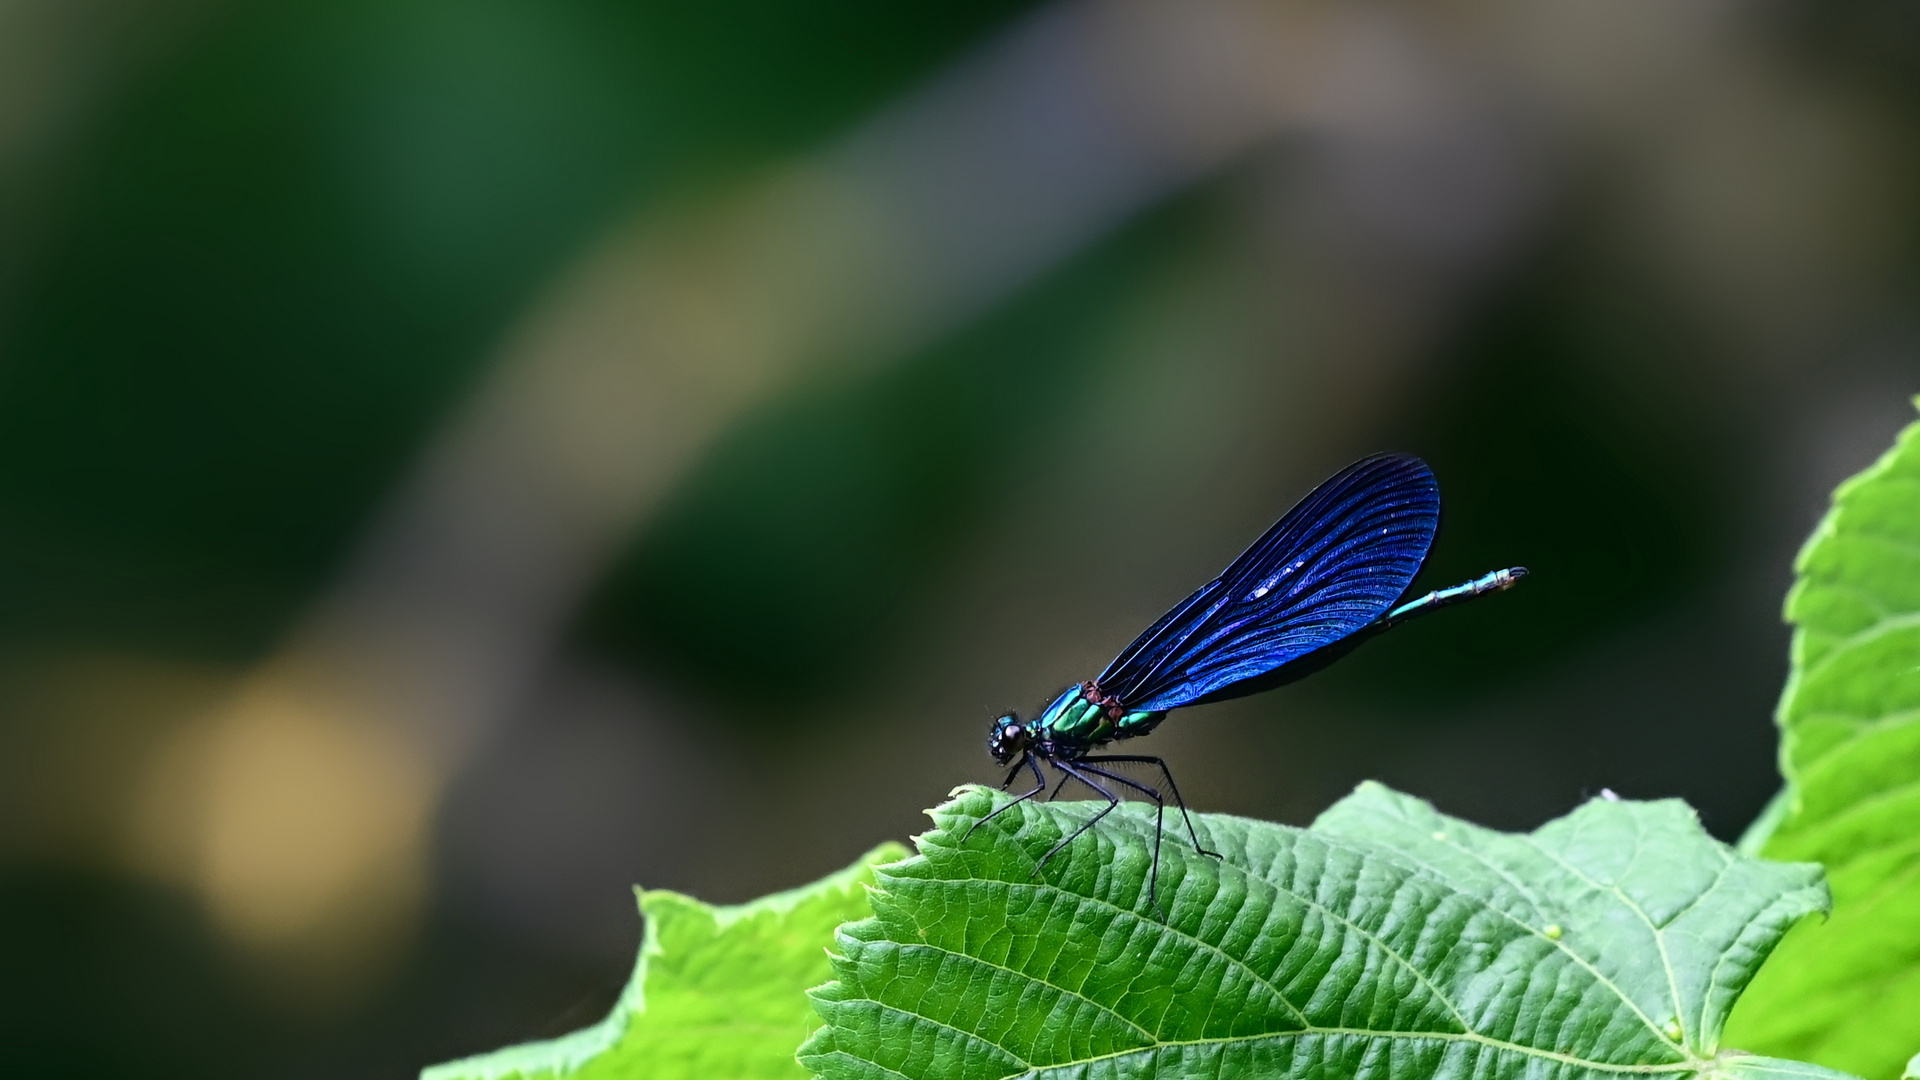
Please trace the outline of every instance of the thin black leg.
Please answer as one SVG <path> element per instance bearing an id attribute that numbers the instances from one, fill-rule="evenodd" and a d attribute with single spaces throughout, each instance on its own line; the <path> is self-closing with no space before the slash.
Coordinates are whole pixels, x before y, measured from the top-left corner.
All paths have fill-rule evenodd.
<path id="1" fill-rule="evenodd" d="M 1055 786 L 1053 790 L 1047 797 L 1048 802 L 1054 801 L 1072 777 L 1069 773 L 1062 771 L 1059 782 Z"/>
<path id="2" fill-rule="evenodd" d="M 1037 782 L 1035 787 L 992 811 L 987 815 L 975 821 L 962 837 L 961 844 L 965 843 L 975 829 L 996 817 L 1045 790 L 1047 783 L 1037 759 L 1031 752 L 1023 754 L 1022 761 L 1015 764 L 1002 786 L 1002 791 L 1011 784 L 1013 777 L 1017 775 L 1022 767 L 1030 765 Z"/>
<path id="3" fill-rule="evenodd" d="M 1117 773 L 1110 772 L 1088 763 L 1088 759 L 1082 758 L 1077 763 L 1081 768 L 1145 794 L 1156 803 L 1155 832 L 1150 867 L 1149 900 L 1166 922 L 1166 912 L 1157 902 L 1157 874 L 1163 830 L 1164 798 L 1157 790 Z"/>
<path id="4" fill-rule="evenodd" d="M 1093 828 L 1098 822 L 1117 807 L 1120 801 L 1118 797 L 1064 761 L 1053 760 L 1054 768 L 1068 773 L 1107 799 L 1109 804 L 1100 810 L 1089 820 L 1071 834 L 1056 844 L 1037 861 L 1034 871 L 1036 877 L 1046 862 L 1080 836 Z"/>
<path id="5" fill-rule="evenodd" d="M 1069 780 L 1077 779 L 1097 793 L 1104 790 L 1087 782 L 1084 776 L 1077 772 L 1070 772 L 1061 768 L 1061 780 L 1055 787 L 1054 791 L 1049 795 L 1049 800 L 1058 795 Z M 1055 768 L 1059 768 L 1058 762 Z"/>
<path id="6" fill-rule="evenodd" d="M 1009 790 L 1014 779 L 1027 764 L 1024 755 L 1022 760 L 1014 764 L 1010 771 L 999 786 L 999 790 L 1005 792 Z"/>
<path id="7" fill-rule="evenodd" d="M 1192 823 L 1188 810 L 1166 763 L 1158 757 L 1134 755 L 1100 755 L 1081 758 L 1081 762 L 1127 762 L 1153 764 L 1159 768 L 1182 816 L 1194 847 L 1199 853 L 1221 858 L 1220 854 L 1202 846 Z"/>

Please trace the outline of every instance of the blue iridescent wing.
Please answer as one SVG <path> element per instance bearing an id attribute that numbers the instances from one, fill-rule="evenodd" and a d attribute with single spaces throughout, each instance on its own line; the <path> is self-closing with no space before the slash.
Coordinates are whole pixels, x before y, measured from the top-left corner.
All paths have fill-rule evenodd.
<path id="1" fill-rule="evenodd" d="M 1322 484 L 1287 513 L 1215 579 L 1178 604 L 1123 651 L 1096 680 L 1101 692 L 1118 698 L 1129 710 L 1160 711 L 1233 694 L 1222 692 L 1335 643 L 1374 623 L 1400 598 L 1424 561 L 1436 530 L 1440 506 L 1437 482 L 1423 460 L 1409 455 L 1377 455 L 1357 462 Z"/>

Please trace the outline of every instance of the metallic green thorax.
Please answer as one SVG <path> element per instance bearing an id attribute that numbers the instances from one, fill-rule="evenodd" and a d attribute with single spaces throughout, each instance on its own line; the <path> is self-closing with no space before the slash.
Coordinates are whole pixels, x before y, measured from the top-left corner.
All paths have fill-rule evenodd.
<path id="1" fill-rule="evenodd" d="M 1089 700 L 1081 687 L 1076 686 L 1061 694 L 1031 726 L 1032 737 L 1038 742 L 1050 745 L 1053 754 L 1083 750 L 1111 740 L 1129 738 L 1147 734 L 1166 716 L 1164 712 L 1127 711 L 1115 717 L 1112 709 Z"/>

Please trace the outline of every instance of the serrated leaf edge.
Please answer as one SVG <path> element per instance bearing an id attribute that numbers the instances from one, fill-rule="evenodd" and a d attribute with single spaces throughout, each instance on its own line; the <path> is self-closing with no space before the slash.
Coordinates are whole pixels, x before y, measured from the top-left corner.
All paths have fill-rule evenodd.
<path id="1" fill-rule="evenodd" d="M 1387 1041 L 1470 1043 L 1527 1058 L 1616 1075 L 1720 1076 L 1720 1066 L 1738 1061 L 1744 1074 L 1759 1071 L 1828 1078 L 1846 1076 L 1815 1065 L 1762 1058 L 1737 1050 L 1717 1049 L 1703 1056 L 1669 1035 L 1621 987 L 1558 937 L 1547 934 L 1479 896 L 1461 890 L 1420 863 L 1384 846 L 1343 838 L 1341 843 L 1367 847 L 1415 876 L 1441 887 L 1549 944 L 1607 988 L 1678 1059 L 1672 1062 L 1628 1065 L 1601 1062 L 1486 1036 L 1472 1030 L 1450 999 L 1398 951 L 1316 899 L 1267 881 L 1267 885 L 1350 929 L 1412 974 L 1442 1004 L 1464 1030 L 1455 1033 L 1319 1027 L 1308 1024 L 1304 1013 L 1261 974 L 1210 943 L 1174 926 L 1166 930 L 1236 966 L 1267 988 L 1304 1024 L 1300 1030 L 1189 1040 L 1158 1039 L 1136 1023 L 1078 992 L 984 959 L 926 943 L 896 942 L 879 935 L 874 941 L 858 940 L 853 932 L 881 926 L 878 916 L 844 925 L 836 936 L 844 951 L 832 954 L 837 972 L 854 962 L 844 953 L 878 945 L 929 949 L 1002 970 L 1082 1001 L 1134 1029 L 1152 1045 L 1104 1053 L 1043 1068 L 1074 1068 L 1187 1046 L 1216 1046 L 1313 1038 L 1352 1038 Z M 809 992 L 818 1007 L 861 1003 L 948 1031 L 1023 1070 L 1012 1078 L 1035 1073 L 1041 1068 L 977 1034 L 867 996 L 845 997 L 845 980 L 836 979 Z M 1676 1018 L 1679 1012 L 1679 990 L 1662 930 L 1638 903 L 1617 886 L 1603 885 L 1538 842 L 1531 834 L 1512 834 L 1594 890 L 1613 894 L 1644 923 L 1661 953 Z M 937 828 L 912 838 L 922 853 L 877 871 L 873 894 L 886 895 L 893 868 L 927 862 L 926 846 L 941 844 L 952 832 L 936 813 L 963 818 L 949 803 L 928 812 Z M 1825 909 L 1829 898 L 1821 882 L 1784 892 L 1769 909 L 1781 908 L 1776 917 L 1788 922 Z M 796 1055 L 803 1063 L 841 1057 L 898 1076 L 893 1070 L 831 1047 L 831 1023 L 818 1028 Z M 1100 905 L 1125 918 L 1144 919 L 1141 914 L 1104 898 L 1074 893 L 1046 880 L 1025 883 L 994 879 L 1007 889 L 1029 888 Z M 1694 1035 L 1706 1035 L 1706 1009 L 1718 984 L 1718 963 L 1703 990 Z M 1145 823 L 1115 816 L 1105 819 L 1114 827 L 1146 839 Z M 1469 847 L 1460 851 L 1510 882 L 1513 876 Z M 991 822 L 991 828 L 1010 841 L 1018 834 L 1011 818 Z M 981 785 L 962 785 L 955 793 L 977 792 L 993 800 L 998 793 Z M 1731 852 L 1721 847 L 1722 874 L 1736 862 Z M 1782 1068 L 1755 1068 L 1758 1061 L 1778 1061 Z M 1522 896 L 1539 911 L 1538 902 L 1522 887 Z"/>

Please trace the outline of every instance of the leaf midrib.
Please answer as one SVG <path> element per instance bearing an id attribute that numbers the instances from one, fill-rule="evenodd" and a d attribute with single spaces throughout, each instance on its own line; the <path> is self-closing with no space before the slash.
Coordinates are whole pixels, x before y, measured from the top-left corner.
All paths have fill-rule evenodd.
<path id="1" fill-rule="evenodd" d="M 1611 893 L 1636 914 L 1648 929 L 1659 952 L 1667 979 L 1674 1018 L 1676 1023 L 1683 1013 L 1676 977 L 1662 933 L 1642 907 L 1616 885 L 1602 885 L 1579 869 L 1539 843 L 1532 835 L 1521 837 L 1522 841 L 1541 853 L 1596 891 Z M 1635 1013 L 1655 1036 L 1685 1056 L 1685 1048 L 1671 1038 L 1623 991 L 1608 979 L 1608 984 Z"/>
<path id="2" fill-rule="evenodd" d="M 1625 1065 L 1603 1062 L 1499 1039 L 1476 1032 L 1444 1032 L 1319 1026 L 1310 1024 L 1298 1029 L 1196 1039 L 1163 1039 L 1149 1035 L 1149 1045 L 1061 1061 L 1035 1064 L 1006 1046 L 976 1032 L 970 1032 L 930 1016 L 863 995 L 859 998 L 887 1011 L 928 1023 L 995 1051 L 1024 1068 L 1026 1075 L 1036 1075 L 1040 1070 L 1077 1067 L 1173 1047 L 1209 1047 L 1271 1039 L 1349 1036 L 1364 1039 L 1422 1040 L 1470 1042 L 1517 1055 L 1623 1075 L 1652 1075 L 1700 1070 L 1706 1062 L 1684 1053 L 1679 1061 L 1661 1064 Z M 863 943 L 868 949 L 888 945 L 904 948 L 925 947 L 951 953 L 942 947 L 889 941 Z M 1002 967 L 1015 975 L 1046 985 L 1045 981 Z"/>
<path id="3" fill-rule="evenodd" d="M 1564 942 L 1548 936 L 1539 929 L 1517 918 L 1483 898 L 1459 887 L 1453 882 L 1434 873 L 1431 869 L 1391 847 L 1380 845 L 1381 850 L 1393 857 L 1394 863 L 1427 880 L 1431 881 L 1480 906 L 1483 910 L 1506 920 L 1556 949 L 1588 973 L 1638 1016 L 1648 1031 L 1673 1048 L 1684 1053 L 1684 1049 L 1666 1037 L 1664 1032 L 1618 984 Z M 1459 844 L 1456 848 L 1490 870 L 1512 880 L 1509 873 L 1475 849 Z M 1521 893 L 1537 913 L 1544 914 L 1544 908 L 1524 887 Z M 1467 1031 L 1473 1032 L 1472 1026 L 1463 1024 Z M 1587 879 L 1597 891 L 1601 887 Z"/>
<path id="4" fill-rule="evenodd" d="M 1411 1032 L 1364 1029 L 1314 1027 L 1297 1031 L 1267 1032 L 1199 1040 L 1165 1040 L 1152 1045 L 1037 1066 L 1027 1062 L 1027 1074 L 1013 1074 L 1004 1080 L 1021 1075 L 1037 1075 L 1040 1070 L 1082 1067 L 1093 1063 L 1153 1052 L 1168 1047 L 1207 1047 L 1267 1040 L 1350 1036 L 1363 1039 L 1393 1039 L 1473 1042 L 1494 1049 L 1583 1068 L 1624 1075 L 1652 1075 L 1701 1071 L 1709 1061 L 1688 1055 L 1678 1062 L 1655 1065 L 1620 1065 L 1596 1061 L 1508 1042 L 1475 1033 Z"/>
<path id="5" fill-rule="evenodd" d="M 1548 937 L 1535 928 L 1477 895 L 1462 889 L 1417 863 L 1395 858 L 1393 862 L 1414 875 L 1445 888 L 1451 894 L 1477 905 L 1480 909 L 1506 921 L 1554 947 L 1588 972 L 1639 1018 L 1649 1034 L 1675 1052 L 1681 1058 L 1690 1060 L 1690 1056 L 1682 1045 L 1667 1037 L 1665 1033 L 1619 985 L 1563 943 Z M 1247 874 L 1248 880 L 1259 881 L 1274 889 L 1324 913 L 1371 941 L 1421 981 L 1462 1027 L 1461 1036 L 1469 1036 L 1492 1045 L 1508 1045 L 1525 1052 L 1577 1063 L 1583 1060 L 1554 1051 L 1523 1047 L 1519 1044 L 1509 1044 L 1478 1033 L 1460 1014 L 1451 999 L 1396 950 L 1319 902 L 1253 874 Z M 1318 1028 L 1269 981 L 1250 965 L 1215 946 L 1179 928 L 1163 924 L 1166 930 L 1215 953 L 1273 990 L 1279 999 L 1298 1015 L 1303 1026 L 1299 1031 L 1309 1033 L 1321 1031 L 1338 1032 L 1346 1029 Z M 1663 961 L 1667 966 L 1670 989 L 1674 995 L 1676 1019 L 1680 1014 L 1677 989 L 1660 931 L 1653 927 L 1647 914 L 1616 888 L 1610 890 L 1598 884 L 1551 852 L 1541 848 L 1528 837 L 1530 845 L 1586 882 L 1597 891 L 1611 891 L 1636 912 L 1647 925 L 1659 945 Z M 1045 889 L 1081 902 L 1097 904 L 1129 918 L 1141 919 L 1136 913 L 1102 898 L 1070 892 L 1051 882 L 1014 882 L 999 878 L 972 878 L 968 880 L 997 882 L 1010 888 Z M 1131 831 L 1134 822 L 1123 819 L 1114 822 L 1115 826 Z M 996 823 L 995 830 L 1011 840 L 1014 836 Z M 1416 1034 L 1381 1031 L 1383 1035 Z M 1434 1032 L 1436 1037 L 1445 1033 Z"/>

